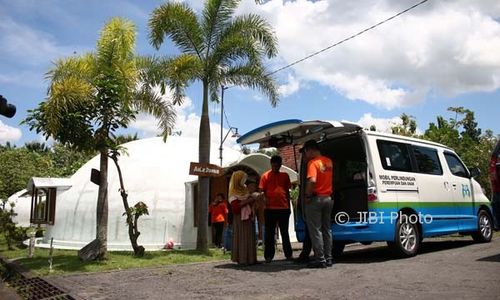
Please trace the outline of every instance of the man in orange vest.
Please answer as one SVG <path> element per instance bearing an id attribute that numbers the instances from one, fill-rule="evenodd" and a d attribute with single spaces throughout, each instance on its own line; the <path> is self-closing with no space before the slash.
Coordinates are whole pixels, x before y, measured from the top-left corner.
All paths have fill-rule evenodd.
<path id="1" fill-rule="evenodd" d="M 331 214 L 333 206 L 333 201 L 331 196 L 333 192 L 333 163 L 331 159 L 322 155 L 315 140 L 308 140 L 301 149 L 302 154 L 307 162 L 307 179 L 305 189 L 305 201 L 304 205 L 305 209 L 306 222 L 314 251 L 315 260 L 308 264 L 308 267 L 317 268 L 324 268 L 328 266 L 332 266 L 332 245 L 331 222 Z"/>

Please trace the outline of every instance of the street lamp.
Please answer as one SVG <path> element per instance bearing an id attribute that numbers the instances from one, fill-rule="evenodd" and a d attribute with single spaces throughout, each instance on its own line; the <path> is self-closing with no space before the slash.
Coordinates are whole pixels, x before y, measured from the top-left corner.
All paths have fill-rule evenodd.
<path id="1" fill-rule="evenodd" d="M 223 144 L 224 142 L 227 138 L 230 133 L 234 133 L 230 136 L 234 138 L 240 137 L 240 135 L 238 132 L 238 128 L 234 127 L 230 127 L 230 128 L 222 140 L 219 148 L 220 154 L 219 159 L 220 157 L 220 166 L 222 166 L 223 162 Z"/>
<path id="2" fill-rule="evenodd" d="M 220 129 L 220 138 L 221 140 L 219 150 L 220 155 L 219 157 L 220 161 L 220 165 L 222 168 L 223 160 L 223 144 L 226 139 L 227 139 L 228 135 L 232 132 L 232 137 L 240 137 L 239 133 L 238 132 L 238 128 L 234 127 L 230 127 L 228 131 L 224 137 L 223 136 L 223 126 L 224 106 L 224 91 L 229 87 L 226 87 L 222 85 L 221 88 L 221 115 L 220 124 L 221 122 Z"/>

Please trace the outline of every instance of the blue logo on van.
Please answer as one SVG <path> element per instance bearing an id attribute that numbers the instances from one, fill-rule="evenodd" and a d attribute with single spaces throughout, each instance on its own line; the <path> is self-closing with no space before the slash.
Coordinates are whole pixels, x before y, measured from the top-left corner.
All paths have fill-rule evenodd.
<path id="1" fill-rule="evenodd" d="M 469 185 L 462 184 L 462 194 L 464 198 L 467 197 L 471 197 L 471 192 L 469 188 Z"/>

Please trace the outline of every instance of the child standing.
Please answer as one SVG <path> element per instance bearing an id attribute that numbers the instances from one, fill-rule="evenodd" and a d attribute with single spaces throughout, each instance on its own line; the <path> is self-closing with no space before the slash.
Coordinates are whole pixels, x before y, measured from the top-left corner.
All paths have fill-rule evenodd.
<path id="1" fill-rule="evenodd" d="M 214 243 L 216 247 L 221 248 L 222 246 L 222 235 L 225 224 L 227 220 L 228 209 L 224 200 L 225 198 L 223 193 L 217 194 L 215 199 L 208 209 L 211 215 L 211 223 L 215 230 L 215 236 Z"/>

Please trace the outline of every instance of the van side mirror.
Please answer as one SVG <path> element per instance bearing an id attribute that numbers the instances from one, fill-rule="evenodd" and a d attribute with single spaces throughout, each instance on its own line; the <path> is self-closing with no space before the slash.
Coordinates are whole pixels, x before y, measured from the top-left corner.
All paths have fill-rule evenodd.
<path id="1" fill-rule="evenodd" d="M 481 173 L 479 168 L 478 167 L 474 167 L 469 170 L 470 172 L 471 179 L 472 178 L 474 178 L 480 176 Z"/>

